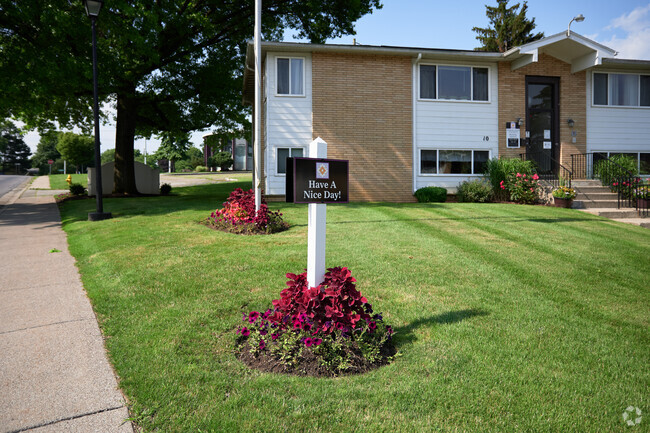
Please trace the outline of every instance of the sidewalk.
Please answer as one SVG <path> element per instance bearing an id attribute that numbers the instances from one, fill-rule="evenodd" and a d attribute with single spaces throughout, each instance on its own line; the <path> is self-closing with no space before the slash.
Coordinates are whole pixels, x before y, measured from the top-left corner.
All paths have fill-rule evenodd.
<path id="1" fill-rule="evenodd" d="M 33 189 L 41 187 L 36 182 L 0 210 L 0 432 L 134 432 L 131 423 L 124 421 L 129 415 L 113 371 L 107 359 L 102 336 L 72 257 L 68 252 L 66 234 L 61 230 L 60 216 L 52 195 L 60 191 Z M 55 248 L 61 252 L 49 252 Z"/>

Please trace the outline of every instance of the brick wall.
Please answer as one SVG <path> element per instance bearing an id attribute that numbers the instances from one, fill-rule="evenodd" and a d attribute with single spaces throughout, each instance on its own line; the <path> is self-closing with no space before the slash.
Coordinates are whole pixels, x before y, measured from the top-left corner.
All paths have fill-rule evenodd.
<path id="1" fill-rule="evenodd" d="M 571 74 L 571 65 L 546 54 L 540 54 L 538 62 L 530 64 L 515 71 L 511 71 L 511 65 L 508 61 L 499 63 L 498 77 L 499 83 L 499 155 L 503 157 L 517 157 L 521 153 L 525 153 L 525 148 L 517 149 L 507 149 L 506 144 L 505 122 L 514 121 L 520 117 L 525 120 L 526 107 L 525 94 L 525 76 L 547 76 L 560 78 L 559 102 L 560 158 L 560 162 L 570 169 L 571 161 L 571 154 L 586 152 L 586 71 Z M 577 131 L 576 143 L 571 142 L 571 129 L 566 122 L 570 117 L 576 122 L 573 130 Z M 522 145 L 524 138 L 525 122 L 522 126 Z"/>
<path id="2" fill-rule="evenodd" d="M 328 157 L 334 159 L 346 159 L 350 161 L 350 187 L 349 196 L 351 201 L 375 201 L 408 202 L 415 201 L 412 195 L 412 68 L 411 57 L 314 53 L 312 57 L 313 137 L 319 136 L 328 143 Z"/>

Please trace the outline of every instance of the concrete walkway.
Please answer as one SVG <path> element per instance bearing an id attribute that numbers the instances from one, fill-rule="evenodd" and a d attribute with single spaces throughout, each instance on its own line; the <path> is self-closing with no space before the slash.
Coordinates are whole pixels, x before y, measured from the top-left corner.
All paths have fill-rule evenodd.
<path id="1" fill-rule="evenodd" d="M 0 432 L 133 432 L 124 398 L 118 388 L 116 377 L 107 359 L 102 336 L 73 259 L 69 253 L 66 236 L 61 227 L 60 216 L 53 198 L 59 191 L 33 189 L 43 187 L 35 182 L 30 189 L 25 189 L 0 207 Z"/>

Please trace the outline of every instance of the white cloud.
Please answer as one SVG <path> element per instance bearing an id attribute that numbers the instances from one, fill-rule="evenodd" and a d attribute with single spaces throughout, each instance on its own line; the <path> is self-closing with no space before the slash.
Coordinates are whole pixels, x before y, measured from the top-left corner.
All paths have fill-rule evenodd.
<path id="1" fill-rule="evenodd" d="M 602 42 L 605 45 L 614 49 L 619 52 L 618 58 L 637 59 L 643 59 L 650 60 L 650 3 L 644 7 L 638 7 L 629 13 L 616 18 L 612 20 L 610 25 L 604 30 L 617 31 L 620 35 L 612 35 L 610 39 Z"/>

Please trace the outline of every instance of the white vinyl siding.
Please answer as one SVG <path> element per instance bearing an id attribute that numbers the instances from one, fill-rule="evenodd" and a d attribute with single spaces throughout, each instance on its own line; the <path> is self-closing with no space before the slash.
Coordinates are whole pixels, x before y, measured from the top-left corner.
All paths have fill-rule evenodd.
<path id="1" fill-rule="evenodd" d="M 421 150 L 450 151 L 488 151 L 491 158 L 498 156 L 498 109 L 497 68 L 496 64 L 479 64 L 470 66 L 479 69 L 487 69 L 488 95 L 488 101 L 479 102 L 420 98 L 420 87 L 419 78 L 414 84 L 414 190 L 427 186 L 441 186 L 454 193 L 460 182 L 481 176 L 476 173 L 433 173 L 421 172 Z M 419 77 L 419 65 L 414 65 L 414 77 Z"/>
<path id="2" fill-rule="evenodd" d="M 586 127 L 587 147 L 587 152 L 610 152 L 619 153 L 650 152 L 650 109 L 645 107 L 608 106 L 594 105 L 593 100 L 593 81 L 595 73 L 587 73 L 587 123 Z M 650 75 L 649 70 L 641 75 Z"/>
<path id="3" fill-rule="evenodd" d="M 301 148 L 305 149 L 312 140 L 312 111 L 311 58 L 310 54 L 280 54 L 268 53 L 265 60 L 266 67 L 265 76 L 265 136 L 266 140 L 265 159 L 265 192 L 269 195 L 285 195 L 285 173 L 278 173 L 278 149 L 295 148 Z M 276 68 L 278 58 L 298 58 L 303 59 L 303 95 L 298 97 L 278 94 L 277 85 L 277 73 Z"/>

